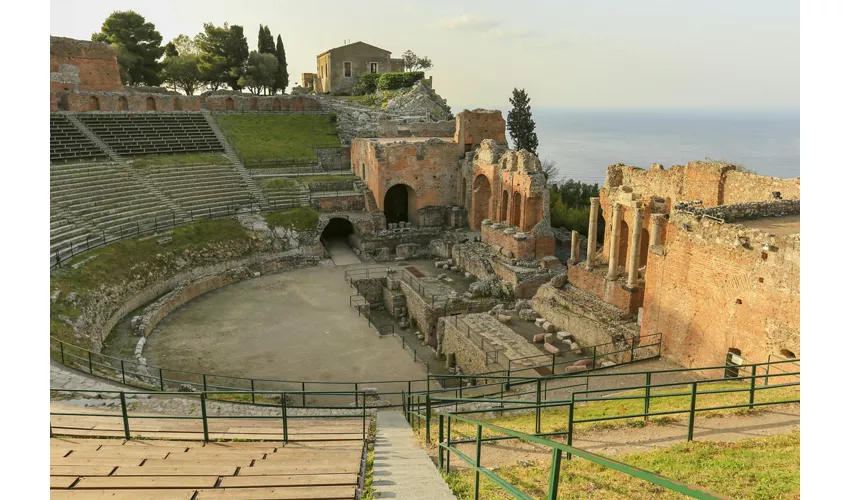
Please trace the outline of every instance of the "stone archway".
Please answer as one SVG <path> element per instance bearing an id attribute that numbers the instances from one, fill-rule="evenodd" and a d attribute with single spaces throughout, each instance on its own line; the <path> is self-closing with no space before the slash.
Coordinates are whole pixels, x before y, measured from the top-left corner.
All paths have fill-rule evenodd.
<path id="1" fill-rule="evenodd" d="M 234 109 L 234 103 L 233 98 L 229 97 L 225 99 L 225 110 L 228 111 L 233 111 Z"/>
<path id="2" fill-rule="evenodd" d="M 473 208 L 472 227 L 473 230 L 480 230 L 482 221 L 490 217 L 490 205 L 492 192 L 490 181 L 484 174 L 480 174 L 475 179 L 473 185 L 473 191 L 472 210 Z"/>
<path id="3" fill-rule="evenodd" d="M 396 184 L 385 192 L 383 206 L 387 223 L 410 222 L 415 222 L 416 206 L 416 195 L 414 189 L 405 184 Z"/>
<path id="4" fill-rule="evenodd" d="M 328 241 L 338 239 L 344 239 L 347 241 L 349 235 L 354 234 L 354 228 L 351 222 L 347 219 L 338 217 L 335 217 L 330 219 L 322 231 L 320 239 L 325 245 Z"/>
<path id="5" fill-rule="evenodd" d="M 509 195 L 507 190 L 503 190 L 502 194 L 500 206 L 500 211 L 499 222 L 508 222 Z"/>
<path id="6" fill-rule="evenodd" d="M 513 201 L 511 209 L 511 225 L 519 228 L 521 225 L 522 217 L 522 197 L 519 192 L 515 192 L 513 196 Z"/>
<path id="7" fill-rule="evenodd" d="M 88 102 L 88 111 L 99 111 L 100 109 L 99 99 L 95 96 L 90 96 Z"/>
<path id="8" fill-rule="evenodd" d="M 146 99 L 146 110 L 149 111 L 156 111 L 157 107 L 155 98 L 149 95 Z"/>

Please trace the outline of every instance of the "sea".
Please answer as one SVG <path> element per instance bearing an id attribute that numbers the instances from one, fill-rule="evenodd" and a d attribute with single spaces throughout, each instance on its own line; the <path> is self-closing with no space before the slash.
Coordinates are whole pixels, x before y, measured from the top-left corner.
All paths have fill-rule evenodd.
<path id="1" fill-rule="evenodd" d="M 646 168 L 657 162 L 666 168 L 708 158 L 736 164 L 761 175 L 790 178 L 800 176 L 800 110 L 585 110 L 531 108 L 539 142 L 538 157 L 555 161 L 562 178 L 603 185 L 607 166 L 619 163 Z M 502 114 L 506 119 L 508 110 L 504 109 Z"/>

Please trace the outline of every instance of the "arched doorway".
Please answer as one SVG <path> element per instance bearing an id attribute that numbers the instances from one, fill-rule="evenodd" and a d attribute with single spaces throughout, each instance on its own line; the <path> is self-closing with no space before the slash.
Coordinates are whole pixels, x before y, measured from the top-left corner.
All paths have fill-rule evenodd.
<path id="1" fill-rule="evenodd" d="M 416 207 L 416 199 L 415 192 L 410 186 L 403 184 L 396 184 L 387 191 L 384 197 L 384 212 L 387 223 L 410 222 L 414 222 Z"/>
<path id="2" fill-rule="evenodd" d="M 128 111 L 128 102 L 126 97 L 122 96 L 120 96 L 118 101 L 118 105 L 119 111 Z"/>
<path id="3" fill-rule="evenodd" d="M 88 107 L 88 111 L 98 111 L 100 110 L 99 99 L 95 96 L 90 96 L 89 98 Z"/>
<path id="4" fill-rule="evenodd" d="M 508 190 L 504 190 L 502 194 L 500 208 L 500 215 L 499 220 L 506 222 L 508 221 L 508 217 L 509 195 L 507 191 Z"/>
<path id="5" fill-rule="evenodd" d="M 525 208 L 525 223 L 523 227 L 523 231 L 531 231 L 542 219 L 542 200 L 539 196 L 535 196 L 526 199 Z"/>
<path id="6" fill-rule="evenodd" d="M 627 267 L 628 247 L 630 236 L 628 224 L 623 220 L 620 221 L 617 261 L 618 267 Z"/>
<path id="7" fill-rule="evenodd" d="M 649 234 L 647 229 L 643 228 L 642 230 L 641 228 L 639 260 L 638 267 L 640 268 L 646 266 L 648 258 Z"/>
<path id="8" fill-rule="evenodd" d="M 343 240 L 347 242 L 348 236 L 354 233 L 353 226 L 349 220 L 342 218 L 331 218 L 321 233 L 320 240 L 327 246 L 328 242 L 335 240 Z"/>
<path id="9" fill-rule="evenodd" d="M 520 192 L 515 192 L 513 196 L 513 201 L 511 211 L 511 225 L 516 227 L 520 227 L 521 223 L 522 207 L 522 198 Z"/>
<path id="10" fill-rule="evenodd" d="M 481 174 L 475 178 L 473 185 L 473 220 L 472 230 L 480 230 L 482 221 L 490 216 L 491 185 L 489 180 L 485 175 Z"/>
<path id="11" fill-rule="evenodd" d="M 233 111 L 234 107 L 234 102 L 232 98 L 229 97 L 225 99 L 225 110 L 229 111 Z"/>
<path id="12" fill-rule="evenodd" d="M 173 100 L 173 107 L 174 111 L 182 111 L 183 109 L 182 105 L 182 101 L 180 97 L 174 97 Z"/>
<path id="13" fill-rule="evenodd" d="M 251 98 L 249 102 L 249 109 L 253 111 L 257 111 L 258 109 L 258 98 L 254 97 L 256 98 Z"/>
<path id="14" fill-rule="evenodd" d="M 204 97 L 200 97 L 199 102 L 201 110 L 202 109 L 206 109 L 206 98 Z"/>
<path id="15" fill-rule="evenodd" d="M 156 101 L 152 96 L 148 96 L 146 99 L 146 110 L 149 111 L 156 111 L 157 107 L 156 106 Z"/>
<path id="16" fill-rule="evenodd" d="M 59 94 L 57 98 L 57 106 L 59 111 L 67 111 L 69 110 L 69 106 L 67 94 L 62 93 L 64 94 Z"/>
<path id="17" fill-rule="evenodd" d="M 275 111 L 281 111 L 281 104 L 279 99 L 273 99 L 272 104 L 272 110 Z"/>

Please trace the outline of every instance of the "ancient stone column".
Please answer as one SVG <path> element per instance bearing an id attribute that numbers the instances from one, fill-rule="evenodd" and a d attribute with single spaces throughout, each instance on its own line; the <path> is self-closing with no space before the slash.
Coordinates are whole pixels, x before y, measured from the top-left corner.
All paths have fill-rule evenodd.
<path id="1" fill-rule="evenodd" d="M 587 259 L 586 264 L 588 269 L 592 268 L 596 255 L 597 233 L 597 228 L 598 214 L 600 201 L 599 197 L 592 197 L 590 200 L 590 210 L 588 234 Z"/>
<path id="2" fill-rule="evenodd" d="M 618 203 L 615 202 L 612 208 L 613 215 L 612 216 L 611 235 L 609 249 L 609 266 L 606 278 L 610 280 L 615 280 L 619 277 L 618 266 L 618 258 L 620 234 L 620 225 L 622 218 L 622 206 Z"/>
<path id="3" fill-rule="evenodd" d="M 633 205 L 634 216 L 632 221 L 631 234 L 630 249 L 628 257 L 628 276 L 626 286 L 633 289 L 637 286 L 640 249 L 640 243 L 642 228 L 642 211 L 641 202 L 637 201 Z"/>
<path id="4" fill-rule="evenodd" d="M 660 244 L 660 234 L 662 225 L 664 222 L 664 214 L 651 214 L 651 223 L 649 235 L 649 246 L 652 246 Z"/>
<path id="5" fill-rule="evenodd" d="M 576 264 L 580 259 L 580 252 L 579 245 L 580 241 L 579 238 L 579 234 L 577 231 L 573 230 L 571 234 L 571 247 L 570 264 Z"/>

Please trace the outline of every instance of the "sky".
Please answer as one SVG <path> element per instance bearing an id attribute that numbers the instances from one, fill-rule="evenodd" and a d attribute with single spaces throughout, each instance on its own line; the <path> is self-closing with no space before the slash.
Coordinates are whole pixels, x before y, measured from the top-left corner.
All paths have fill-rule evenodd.
<path id="1" fill-rule="evenodd" d="M 300 81 L 300 73 L 316 71 L 316 55 L 347 41 L 362 41 L 391 51 L 394 58 L 409 49 L 433 60 L 434 88 L 454 109 L 506 108 L 513 87 L 526 89 L 535 108 L 684 109 L 799 109 L 800 96 L 800 55 L 799 2 L 783 0 L 669 0 L 449 1 L 366 0 L 359 2 L 328 0 L 318 3 L 300 1 L 247 2 L 178 0 L 64 0 L 51 2 L 51 35 L 89 40 L 112 10 L 135 10 L 156 26 L 166 42 L 180 34 L 199 34 L 205 22 L 243 25 L 250 49 L 255 50 L 259 25 L 267 24 L 275 38 L 280 34 L 285 45 L 291 86 Z"/>

